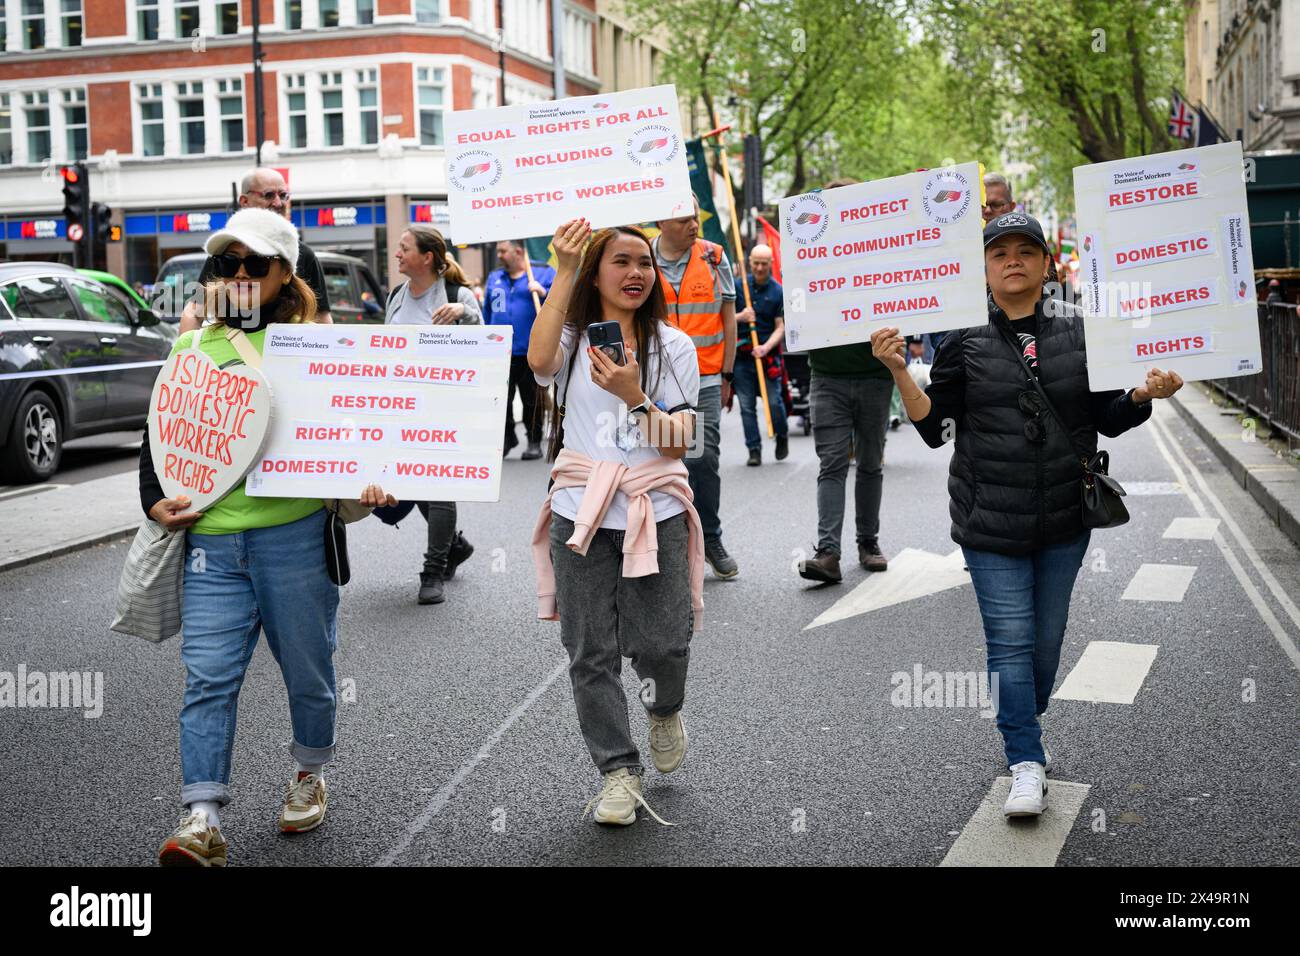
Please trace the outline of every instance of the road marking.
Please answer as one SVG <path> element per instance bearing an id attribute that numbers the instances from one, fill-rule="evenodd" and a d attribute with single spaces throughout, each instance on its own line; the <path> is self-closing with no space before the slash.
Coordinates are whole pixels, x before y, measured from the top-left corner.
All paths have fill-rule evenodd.
<path id="1" fill-rule="evenodd" d="M 376 862 L 375 866 L 391 866 L 409 847 L 413 841 L 447 805 L 461 784 L 478 765 L 487 759 L 492 749 L 513 725 L 546 691 L 568 668 L 567 661 L 556 666 L 510 713 L 482 745 L 474 756 L 465 761 L 451 778 L 432 798 L 418 817 L 408 825 L 406 831 L 394 846 Z"/>
<path id="2" fill-rule="evenodd" d="M 1172 520 L 1163 534 L 1163 539 L 1204 540 L 1213 540 L 1221 522 L 1215 518 L 1202 518 L 1180 517 Z"/>
<path id="3" fill-rule="evenodd" d="M 1132 705 L 1156 657 L 1158 646 L 1106 641 L 1094 641 L 1089 643 L 1075 665 L 1052 697 L 1056 699 Z"/>
<path id="4" fill-rule="evenodd" d="M 1198 567 L 1191 566 L 1143 563 L 1131 580 L 1122 596 L 1122 600 L 1181 602 Z"/>
<path id="5" fill-rule="evenodd" d="M 805 630 L 971 583 L 970 574 L 963 568 L 964 562 L 961 549 L 956 549 L 947 556 L 939 555 L 920 549 L 906 548 L 890 559 L 888 571 L 870 575 L 850 592 L 813 620 Z"/>
<path id="6" fill-rule="evenodd" d="M 1177 415 L 1175 411 L 1158 409 L 1151 419 L 1156 445 L 1179 480 L 1186 484 L 1185 472 L 1173 455 L 1178 456 L 1195 478 L 1198 488 L 1212 504 L 1280 605 L 1300 628 L 1300 611 L 1260 559 L 1254 548 L 1242 533 L 1240 528 L 1211 489 L 1201 472 L 1177 444 L 1162 418 L 1164 414 Z M 1246 573 L 1234 551 L 1220 531 L 1213 539 L 1243 590 L 1296 670 L 1300 673 L 1300 649 L 1284 629 Z M 1201 517 L 1209 517 L 1208 509 L 1197 492 L 1188 486 L 1188 498 Z"/>
<path id="7" fill-rule="evenodd" d="M 1179 495 L 1185 492 L 1184 487 L 1177 482 L 1131 482 L 1123 485 L 1128 496 L 1150 496 Z"/>
<path id="8" fill-rule="evenodd" d="M 39 485 L 19 486 L 0 492 L 0 500 L 28 496 L 70 487 L 70 484 L 64 484 L 48 482 Z"/>
<path id="9" fill-rule="evenodd" d="M 1010 791 L 1011 777 L 1000 775 L 939 865 L 943 867 L 963 866 L 976 867 L 1010 866 L 1023 867 L 1053 867 L 1091 788 L 1086 784 L 1048 780 L 1047 807 L 1041 817 L 1010 820 L 1003 815 L 1003 806 Z"/>

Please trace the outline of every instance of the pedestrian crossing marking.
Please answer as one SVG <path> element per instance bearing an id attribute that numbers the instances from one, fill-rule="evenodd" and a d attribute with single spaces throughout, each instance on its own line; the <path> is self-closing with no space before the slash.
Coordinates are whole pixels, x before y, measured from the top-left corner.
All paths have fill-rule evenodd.
<path id="1" fill-rule="evenodd" d="M 939 865 L 943 867 L 965 866 L 970 867 L 1053 867 L 1092 787 L 1087 784 L 1059 781 L 1048 778 L 1047 806 L 1040 817 L 1010 820 L 1004 816 L 1003 807 L 1010 790 L 1010 776 L 999 776 Z"/>
<path id="2" fill-rule="evenodd" d="M 1165 539 L 1200 540 L 1212 540 L 1221 522 L 1216 518 L 1204 518 L 1181 517 L 1173 519 L 1161 537 Z"/>
<path id="3" fill-rule="evenodd" d="M 1089 643 L 1075 665 L 1052 697 L 1056 699 L 1132 705 L 1157 655 L 1158 645 L 1103 641 L 1094 641 Z"/>
<path id="4" fill-rule="evenodd" d="M 1146 563 L 1141 566 L 1128 585 L 1122 596 L 1122 600 L 1177 602 L 1182 601 L 1196 571 L 1196 566 L 1171 565 Z"/>

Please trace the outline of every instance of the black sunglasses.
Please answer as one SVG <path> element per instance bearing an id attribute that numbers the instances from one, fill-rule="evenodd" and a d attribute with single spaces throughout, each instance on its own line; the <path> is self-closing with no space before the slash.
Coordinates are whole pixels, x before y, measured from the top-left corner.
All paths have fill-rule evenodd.
<path id="1" fill-rule="evenodd" d="M 269 272 L 271 264 L 276 257 L 266 256 L 258 254 L 250 254 L 242 258 L 230 253 L 224 253 L 213 257 L 214 264 L 219 277 L 227 279 L 234 278 L 238 273 L 242 264 L 246 274 L 250 278 L 265 278 Z"/>
<path id="2" fill-rule="evenodd" d="M 1043 420 L 1043 415 L 1045 410 L 1040 397 L 1036 391 L 1022 391 L 1018 397 L 1020 411 L 1028 417 L 1024 424 L 1024 434 L 1027 440 L 1038 445 L 1046 441 L 1046 431 Z"/>

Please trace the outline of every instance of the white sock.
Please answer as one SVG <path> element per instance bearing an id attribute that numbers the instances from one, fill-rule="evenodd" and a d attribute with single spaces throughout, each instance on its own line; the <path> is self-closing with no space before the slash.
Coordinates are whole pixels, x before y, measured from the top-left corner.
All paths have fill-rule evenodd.
<path id="1" fill-rule="evenodd" d="M 189 804 L 189 809 L 193 811 L 198 810 L 206 811 L 210 826 L 218 829 L 220 828 L 219 809 L 219 804 L 214 801 L 198 801 Z"/>
<path id="2" fill-rule="evenodd" d="M 297 764 L 297 773 L 303 773 L 314 774 L 323 780 L 323 770 L 324 764 L 305 764 L 299 761 Z"/>

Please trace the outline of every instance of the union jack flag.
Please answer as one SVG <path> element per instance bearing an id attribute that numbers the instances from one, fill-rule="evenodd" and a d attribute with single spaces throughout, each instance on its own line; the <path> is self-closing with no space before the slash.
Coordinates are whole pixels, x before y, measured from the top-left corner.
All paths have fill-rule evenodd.
<path id="1" fill-rule="evenodd" d="M 1196 132 L 1198 117 L 1197 112 L 1189 106 L 1183 98 L 1175 91 L 1172 98 L 1170 116 L 1168 122 L 1168 133 L 1177 140 L 1189 140 L 1194 144 L 1196 140 Z"/>

